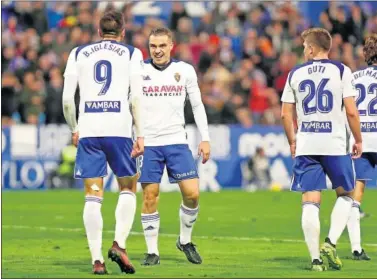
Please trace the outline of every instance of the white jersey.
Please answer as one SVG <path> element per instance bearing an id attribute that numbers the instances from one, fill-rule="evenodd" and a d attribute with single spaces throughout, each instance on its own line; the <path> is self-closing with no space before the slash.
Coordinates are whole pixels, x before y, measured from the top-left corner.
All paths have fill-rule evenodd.
<path id="1" fill-rule="evenodd" d="M 343 103 L 344 98 L 357 96 L 357 92 L 354 87 L 351 69 L 339 62 L 326 59 L 320 59 L 307 62 L 294 68 L 289 74 L 282 97 L 282 102 L 291 103 L 296 103 L 298 125 L 296 149 L 296 156 L 305 155 L 344 155 L 348 154 L 348 139 L 346 125 L 345 111 Z"/>
<path id="2" fill-rule="evenodd" d="M 357 71 L 353 74 L 354 79 L 355 83 L 355 87 L 358 91 L 358 97 L 356 101 L 358 108 L 360 117 L 362 137 L 363 141 L 363 152 L 377 152 L 377 66 L 370 66 L 365 69 Z M 354 142 L 353 136 L 351 141 Z"/>
<path id="3" fill-rule="evenodd" d="M 173 60 L 166 66 L 163 69 L 157 68 L 150 59 L 145 61 L 143 75 L 143 102 L 145 146 L 160 146 L 176 144 L 187 144 L 185 128 L 184 109 L 186 98 L 189 98 L 194 114 L 195 120 L 202 137 L 202 141 L 209 141 L 207 118 L 201 98 L 201 93 L 197 81 L 197 76 L 193 66 L 184 62 Z"/>
<path id="4" fill-rule="evenodd" d="M 130 91 L 130 78 L 132 74 L 141 74 L 143 62 L 142 54 L 140 50 L 131 46 L 125 45 L 112 40 L 103 40 L 98 42 L 78 47 L 72 50 L 69 56 L 64 75 L 65 77 L 72 75 L 77 77 L 80 90 L 80 98 L 78 128 L 80 138 L 87 137 L 118 136 L 132 138 L 132 125 L 133 121 L 130 109 L 129 99 Z"/>

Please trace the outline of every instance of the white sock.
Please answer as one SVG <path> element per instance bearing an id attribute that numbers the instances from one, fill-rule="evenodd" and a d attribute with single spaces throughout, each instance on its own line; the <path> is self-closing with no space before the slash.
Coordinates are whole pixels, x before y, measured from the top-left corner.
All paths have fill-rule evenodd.
<path id="1" fill-rule="evenodd" d="M 87 237 L 90 250 L 92 258 L 92 265 L 97 259 L 103 264 L 104 260 L 102 253 L 102 237 L 103 221 L 101 211 L 101 207 L 103 198 L 101 198 L 94 196 L 86 196 L 84 210 L 83 215 L 83 219 Z"/>
<path id="2" fill-rule="evenodd" d="M 315 259 L 320 259 L 320 250 L 319 246 L 320 236 L 320 227 L 319 210 L 320 206 L 318 203 L 308 202 L 304 202 L 302 206 L 302 228 L 304 233 L 305 239 L 312 261 Z"/>
<path id="3" fill-rule="evenodd" d="M 360 222 L 360 202 L 354 200 L 351 210 L 350 216 L 347 225 L 349 237 L 351 244 L 352 252 L 357 250 L 360 254 L 362 250 L 361 245 Z"/>
<path id="4" fill-rule="evenodd" d="M 119 195 L 117 206 L 115 212 L 116 223 L 115 230 L 115 236 L 114 241 L 116 241 L 121 249 L 125 249 L 126 245 L 126 240 L 131 230 L 133 224 L 136 208 L 136 197 L 134 193 L 130 191 L 122 191 Z"/>
<path id="5" fill-rule="evenodd" d="M 154 254 L 159 255 L 158 246 L 158 238 L 160 223 L 160 217 L 158 212 L 157 211 L 151 214 L 141 214 L 141 219 L 146 243 L 148 252 L 146 253 L 150 254 Z"/>
<path id="6" fill-rule="evenodd" d="M 336 245 L 336 244 L 347 224 L 350 214 L 351 208 L 353 203 L 353 199 L 347 196 L 340 196 L 342 197 L 338 197 L 334 206 L 331 216 L 331 221 L 330 230 L 328 236 L 332 244 Z"/>
<path id="7" fill-rule="evenodd" d="M 184 245 L 190 242 L 191 242 L 191 238 L 193 227 L 197 218 L 198 214 L 199 206 L 197 208 L 193 209 L 189 208 L 182 204 L 181 204 L 179 213 L 180 217 L 180 243 Z"/>

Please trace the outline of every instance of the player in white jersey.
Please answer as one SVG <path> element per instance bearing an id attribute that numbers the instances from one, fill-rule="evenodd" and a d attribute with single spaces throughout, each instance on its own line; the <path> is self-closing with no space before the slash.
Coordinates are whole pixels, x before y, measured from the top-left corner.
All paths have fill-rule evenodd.
<path id="1" fill-rule="evenodd" d="M 101 212 L 101 206 L 103 198 L 103 177 L 107 175 L 107 162 L 117 177 L 120 193 L 115 213 L 116 221 L 114 242 L 108 253 L 110 259 L 117 262 L 123 272 L 134 273 L 135 269 L 129 260 L 125 248 L 125 244 L 133 223 L 136 207 L 136 198 L 135 194 L 138 175 L 136 165 L 136 157 L 142 154 L 144 149 L 143 129 L 141 115 L 141 91 L 142 79 L 141 74 L 143 62 L 141 50 L 121 43 L 125 33 L 123 16 L 120 12 L 112 11 L 105 14 L 100 21 L 99 33 L 101 41 L 75 48 L 70 53 L 64 75 L 65 79 L 63 95 L 64 114 L 67 122 L 71 129 L 73 142 L 78 148 L 75 169 L 75 178 L 84 179 L 86 201 L 83 214 L 84 224 L 91 254 L 94 274 L 106 274 L 106 269 L 102 252 L 102 234 L 103 222 Z M 80 100 L 78 126 L 76 122 L 76 110 L 74 100 L 77 83 L 80 89 Z M 133 119 L 135 124 L 137 139 L 134 145 L 132 139 Z"/>
<path id="2" fill-rule="evenodd" d="M 362 156 L 354 161 L 356 174 L 356 185 L 353 197 L 354 201 L 350 217 L 347 225 L 352 251 L 352 258 L 355 260 L 370 260 L 370 258 L 361 247 L 360 224 L 360 206 L 367 181 L 377 177 L 377 35 L 375 34 L 366 39 L 363 51 L 368 67 L 354 73 L 355 86 L 359 94 L 357 100 L 357 104 L 360 116 L 361 129 L 363 140 L 363 152 Z"/>
<path id="3" fill-rule="evenodd" d="M 342 264 L 336 252 L 336 244 L 346 225 L 349 217 L 353 201 L 351 197 L 355 182 L 353 163 L 347 145 L 345 110 L 352 133 L 356 140 L 353 149 L 353 157 L 360 157 L 362 149 L 362 142 L 359 117 L 355 101 L 356 91 L 352 83 L 352 74 L 350 69 L 341 63 L 333 61 L 328 59 L 332 39 L 328 31 L 321 28 L 312 28 L 303 32 L 302 37 L 304 41 L 304 55 L 307 62 L 294 68 L 289 74 L 282 97 L 282 115 L 284 128 L 290 145 L 292 156 L 295 160 L 293 168 L 292 186 L 291 190 L 302 192 L 302 227 L 307 245 L 312 259 L 312 270 L 317 271 L 327 270 L 320 254 L 328 259 L 329 265 L 335 269 L 341 269 Z M 336 190 L 337 199 L 331 215 L 331 224 L 329 234 L 321 248 L 319 246 L 320 230 L 319 211 L 321 199 L 321 191 L 326 189 L 326 174 L 332 182 L 332 188 Z M 297 113 L 298 126 L 296 136 L 294 129 L 293 120 L 295 108 Z"/>
<path id="4" fill-rule="evenodd" d="M 209 136 L 206 113 L 201 98 L 201 93 L 198 85 L 196 72 L 190 64 L 171 59 L 170 54 L 173 47 L 172 34 L 168 28 L 158 28 L 151 31 L 149 39 L 149 47 L 152 59 L 145 61 L 143 77 L 143 99 L 145 123 L 145 151 L 142 163 L 141 176 L 139 180 L 142 184 L 143 194 L 142 214 L 141 218 L 148 251 L 142 265 L 154 265 L 160 263 L 158 247 L 158 236 L 160 220 L 157 209 L 159 193 L 159 187 L 165 166 L 166 166 L 170 182 L 178 182 L 183 200 L 179 210 L 180 222 L 180 235 L 176 244 L 178 249 L 184 252 L 188 260 L 195 264 L 199 264 L 203 261 L 191 240 L 192 230 L 198 215 L 199 183 L 196 163 L 188 146 L 185 129 L 184 108 L 185 103 L 188 98 L 192 106 L 196 124 L 200 132 L 202 140 L 199 146 L 198 155 L 203 155 L 202 164 L 209 160 L 210 152 Z"/>

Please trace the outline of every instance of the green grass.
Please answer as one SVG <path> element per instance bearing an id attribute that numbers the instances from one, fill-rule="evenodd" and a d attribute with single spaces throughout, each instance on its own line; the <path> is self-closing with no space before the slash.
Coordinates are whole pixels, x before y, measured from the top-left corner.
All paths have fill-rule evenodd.
<path id="1" fill-rule="evenodd" d="M 137 270 L 133 277 L 176 277 L 215 277 L 219 278 L 232 277 L 353 277 L 358 278 L 373 277 L 377 276 L 377 208 L 375 204 L 377 197 L 377 191 L 366 192 L 363 209 L 372 215 L 362 220 L 362 235 L 366 250 L 373 260 L 369 262 L 357 262 L 350 260 L 350 249 L 347 232 L 344 233 L 338 244 L 338 251 L 344 263 L 344 270 L 315 273 L 308 270 L 310 260 L 301 229 L 301 198 L 299 194 L 284 192 L 261 192 L 253 193 L 226 191 L 218 193 L 202 193 L 200 203 L 200 213 L 194 229 L 194 240 L 203 258 L 203 265 L 193 265 L 188 262 L 183 254 L 176 249 L 175 243 L 179 228 L 178 210 L 180 202 L 180 193 L 162 193 L 159 208 L 161 223 L 159 242 L 161 265 L 156 267 L 143 267 L 139 264 L 146 249 L 140 221 L 140 206 L 138 209 L 133 228 L 134 233 L 129 237 L 127 245 L 130 256 Z M 84 201 L 83 193 L 78 191 L 48 191 L 44 192 L 2 192 L 2 277 L 42 277 L 47 278 L 67 277 L 71 278 L 92 277 L 90 257 L 82 221 L 82 213 Z M 104 256 L 113 240 L 114 216 L 117 194 L 113 193 L 106 193 L 102 208 L 104 220 L 103 250 Z M 321 209 L 321 240 L 327 235 L 331 210 L 335 199 L 333 192 L 325 192 Z M 120 273 L 118 266 L 107 260 L 108 277 L 131 277 Z M 138 205 L 142 197 L 138 194 Z"/>

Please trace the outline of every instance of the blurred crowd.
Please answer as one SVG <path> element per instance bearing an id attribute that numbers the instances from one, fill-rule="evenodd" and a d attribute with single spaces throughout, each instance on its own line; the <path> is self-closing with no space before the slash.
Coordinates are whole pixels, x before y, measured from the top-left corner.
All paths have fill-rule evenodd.
<path id="1" fill-rule="evenodd" d="M 63 83 L 63 73 L 70 50 L 76 46 L 100 40 L 97 33 L 99 19 L 106 10 L 119 9 L 123 11 L 126 22 L 126 30 L 125 43 L 134 45 L 142 50 L 144 57 L 148 57 L 148 36 L 151 29 L 165 24 L 174 31 L 175 39 L 174 57 L 193 64 L 197 70 L 204 104 L 207 112 L 209 123 L 215 124 L 224 123 L 228 124 L 239 123 L 247 127 L 257 124 L 272 125 L 280 125 L 280 98 L 289 71 L 298 63 L 303 62 L 301 32 L 312 25 L 301 14 L 296 5 L 290 2 L 271 2 L 249 3 L 246 7 L 237 3 L 229 4 L 225 7 L 218 3 L 195 24 L 181 3 L 177 2 L 172 5 L 172 11 L 169 20 L 165 22 L 158 18 L 150 17 L 142 24 L 137 23 L 132 12 L 133 3 L 81 2 L 14 2 L 10 4 L 2 4 L 2 55 L 1 59 L 2 83 L 2 125 L 9 125 L 16 123 L 65 123 L 61 102 Z M 377 32 L 377 15 L 368 16 L 357 4 L 347 4 L 347 10 L 341 2 L 329 2 L 329 7 L 320 14 L 320 26 L 330 31 L 333 36 L 333 47 L 329 58 L 342 61 L 353 70 L 363 67 L 362 47 L 363 39 L 366 35 Z M 186 122 L 193 124 L 194 120 L 189 103 L 185 110 Z M 53 21 L 55 28 L 50 28 Z"/>

